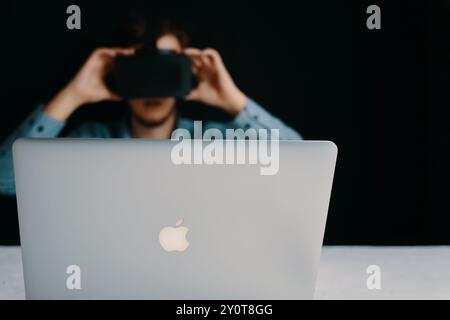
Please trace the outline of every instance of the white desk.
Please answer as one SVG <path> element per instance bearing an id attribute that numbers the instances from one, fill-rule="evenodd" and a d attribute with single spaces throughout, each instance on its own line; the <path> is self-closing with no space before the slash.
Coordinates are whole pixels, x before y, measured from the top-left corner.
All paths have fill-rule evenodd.
<path id="1" fill-rule="evenodd" d="M 316 291 L 316 299 L 450 299 L 450 247 L 325 247 L 323 250 Z M 20 247 L 0 247 L 0 299 L 24 299 L 24 290 Z M 366 284 L 367 277 L 366 270 L 369 265 L 378 265 L 381 269 L 381 290 L 368 290 Z"/>

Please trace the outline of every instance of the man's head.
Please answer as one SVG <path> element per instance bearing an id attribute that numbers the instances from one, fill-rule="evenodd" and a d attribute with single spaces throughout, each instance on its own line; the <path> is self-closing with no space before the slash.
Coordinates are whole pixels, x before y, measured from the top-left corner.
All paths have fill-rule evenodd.
<path id="1" fill-rule="evenodd" d="M 142 17 L 132 17 L 127 22 L 124 29 L 125 33 L 125 39 L 124 43 L 128 46 L 139 48 L 146 46 L 155 47 L 161 50 L 170 50 L 180 54 L 188 44 L 188 37 L 185 31 L 172 21 L 166 20 L 155 22 Z M 176 98 L 172 97 L 163 97 L 159 98 L 145 98 L 132 99 L 128 101 L 131 109 L 132 115 L 136 121 L 145 126 L 152 127 L 157 126 L 165 122 L 175 111 Z"/>

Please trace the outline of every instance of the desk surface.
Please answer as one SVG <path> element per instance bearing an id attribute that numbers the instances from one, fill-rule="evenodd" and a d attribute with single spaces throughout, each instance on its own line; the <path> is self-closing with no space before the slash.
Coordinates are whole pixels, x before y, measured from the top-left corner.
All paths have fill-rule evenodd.
<path id="1" fill-rule="evenodd" d="M 315 297 L 319 299 L 450 299 L 450 247 L 368 247 L 328 246 L 323 249 Z M 0 299 L 24 299 L 24 290 L 20 247 L 0 247 Z M 381 290 L 367 290 L 366 282 L 368 275 L 365 270 L 371 265 L 378 265 L 381 270 Z"/>

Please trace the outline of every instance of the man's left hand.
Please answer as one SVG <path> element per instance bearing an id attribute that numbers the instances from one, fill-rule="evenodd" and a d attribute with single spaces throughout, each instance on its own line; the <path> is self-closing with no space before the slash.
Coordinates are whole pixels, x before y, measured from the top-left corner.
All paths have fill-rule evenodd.
<path id="1" fill-rule="evenodd" d="M 244 109 L 248 99 L 246 95 L 237 87 L 226 68 L 220 55 L 215 49 L 209 49 L 202 50 L 194 48 L 185 48 L 184 53 L 190 57 L 192 61 L 192 71 L 198 81 L 198 86 L 192 90 L 186 98 L 186 100 L 198 101 L 214 107 L 219 108 L 232 115 L 236 115 Z"/>

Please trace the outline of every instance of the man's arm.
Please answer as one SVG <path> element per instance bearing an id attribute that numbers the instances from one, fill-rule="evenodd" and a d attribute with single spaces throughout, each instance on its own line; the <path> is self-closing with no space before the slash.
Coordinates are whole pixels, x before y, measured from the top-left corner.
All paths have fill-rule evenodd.
<path id="1" fill-rule="evenodd" d="M 303 138 L 299 133 L 271 114 L 258 104 L 254 101 L 252 99 L 248 99 L 246 104 L 243 110 L 231 121 L 230 125 L 231 127 L 240 128 L 246 130 L 250 128 L 257 129 L 279 129 L 279 138 L 283 140 L 298 140 Z"/>
<path id="2" fill-rule="evenodd" d="M 7 195 L 15 195 L 15 187 L 13 165 L 12 146 L 15 140 L 22 137 L 39 138 L 50 138 L 58 136 L 65 124 L 65 122 L 59 121 L 51 117 L 42 111 L 43 106 L 39 106 L 8 138 L 0 145 L 0 193 Z"/>
<path id="3" fill-rule="evenodd" d="M 106 74 L 115 57 L 134 54 L 134 49 L 130 48 L 98 48 L 92 53 L 72 80 L 44 107 L 40 107 L 1 144 L 0 149 L 0 193 L 10 195 L 15 195 L 15 186 L 13 168 L 12 146 L 15 140 L 21 137 L 49 138 L 58 136 L 71 114 L 81 106 L 88 103 L 94 103 L 106 100 L 119 100 L 120 98 L 113 92 L 109 90 L 104 80 Z M 81 136 L 83 133 L 75 131 L 70 136 Z M 90 133 L 84 133 L 86 137 Z"/>
<path id="4" fill-rule="evenodd" d="M 227 127 L 234 128 L 242 128 L 244 131 L 250 128 L 257 129 L 279 129 L 279 135 L 280 139 L 301 139 L 302 137 L 295 131 L 280 120 L 269 113 L 255 102 L 247 97 L 236 85 L 228 71 L 219 53 L 214 49 L 209 48 L 204 50 L 193 48 L 188 48 L 183 51 L 191 58 L 193 66 L 193 73 L 197 77 L 198 83 L 197 87 L 192 90 L 186 98 L 188 100 L 195 100 L 220 109 L 232 116 L 234 120 L 226 126 L 216 123 L 209 123 L 208 126 L 222 129 L 223 132 Z"/>

